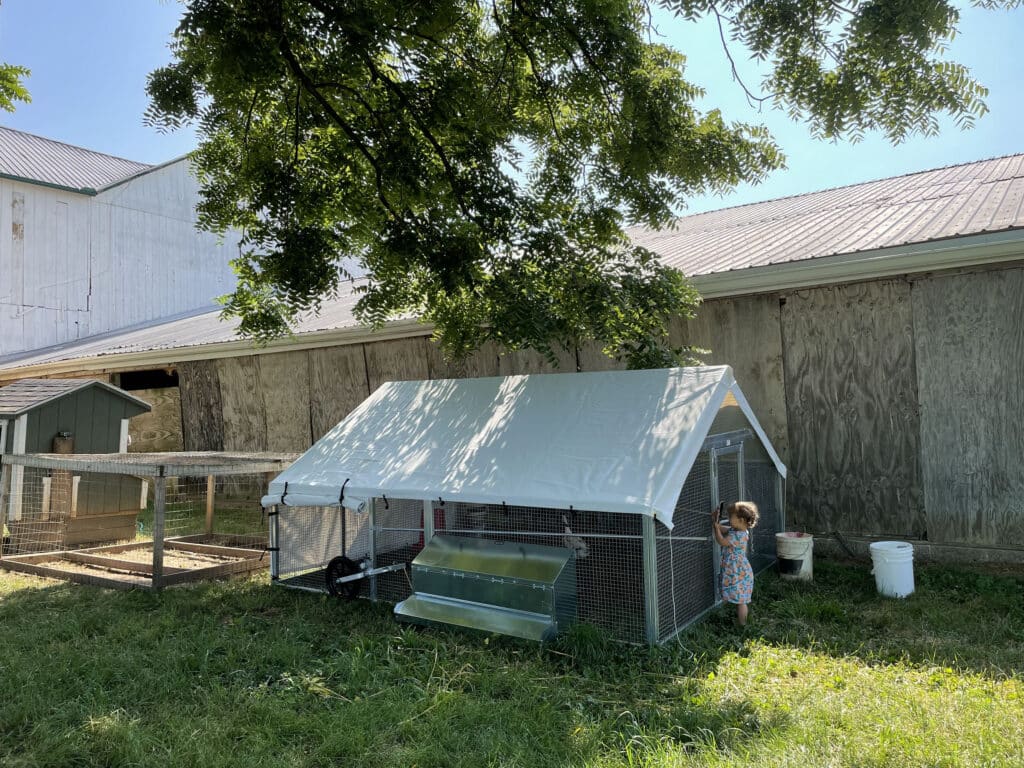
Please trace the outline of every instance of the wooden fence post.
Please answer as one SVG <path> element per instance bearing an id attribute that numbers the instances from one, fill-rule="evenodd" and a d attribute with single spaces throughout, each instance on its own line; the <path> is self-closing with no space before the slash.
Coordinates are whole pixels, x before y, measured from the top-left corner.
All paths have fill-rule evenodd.
<path id="1" fill-rule="evenodd" d="M 205 533 L 209 536 L 213 534 L 214 499 L 215 493 L 215 478 L 212 474 L 207 476 L 206 501 Z"/>
<path id="2" fill-rule="evenodd" d="M 165 468 L 161 467 L 160 475 L 154 478 L 154 512 L 153 525 L 152 588 L 159 591 L 162 587 L 165 522 L 166 492 L 166 478 L 163 474 Z"/>

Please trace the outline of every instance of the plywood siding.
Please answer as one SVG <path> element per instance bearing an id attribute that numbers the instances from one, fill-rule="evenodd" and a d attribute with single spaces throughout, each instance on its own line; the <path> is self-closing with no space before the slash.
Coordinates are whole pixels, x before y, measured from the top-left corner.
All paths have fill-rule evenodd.
<path id="1" fill-rule="evenodd" d="M 935 278 L 915 282 L 912 291 L 916 333 L 917 375 L 921 406 L 921 451 L 929 541 L 937 542 L 1024 547 L 1024 320 L 1024 269 L 1005 270 Z"/>
<path id="2" fill-rule="evenodd" d="M 309 357 L 307 351 L 297 351 L 262 355 L 257 358 L 259 373 L 259 388 L 262 394 L 267 436 L 267 450 L 278 452 L 303 452 L 312 444 L 311 430 Z"/>
<path id="3" fill-rule="evenodd" d="M 503 352 L 500 356 L 498 361 L 500 376 L 516 375 L 558 373 L 575 373 L 577 369 L 576 349 L 566 350 L 555 348 L 555 355 L 557 362 L 557 366 L 551 364 L 541 353 L 531 349 Z"/>
<path id="4" fill-rule="evenodd" d="M 223 411 L 224 451 L 268 451 L 268 441 L 265 403 L 262 391 L 259 362 L 256 356 L 243 356 L 217 360 L 217 367 Z"/>
<path id="5" fill-rule="evenodd" d="M 904 281 L 884 281 L 810 290 L 790 295 L 782 308 L 783 346 L 789 429 L 789 519 L 802 527 L 821 532 L 838 530 L 846 533 L 919 537 L 926 529 L 921 471 L 915 357 L 909 284 Z"/>
<path id="6" fill-rule="evenodd" d="M 455 361 L 446 360 L 438 343 L 428 341 L 427 345 L 428 375 L 429 379 L 470 378 L 491 377 L 499 375 L 499 346 L 492 342 L 487 342 L 479 349 L 464 359 Z"/>
<path id="7" fill-rule="evenodd" d="M 177 365 L 182 419 L 183 448 L 188 451 L 213 451 L 224 450 L 224 411 L 221 398 L 219 374 L 217 361 L 181 362 Z"/>
<path id="8" fill-rule="evenodd" d="M 372 343 L 365 345 L 368 384 L 371 393 L 386 381 L 426 380 L 429 376 L 428 355 L 427 347 L 429 340 L 425 337 L 412 338 Z"/>
<path id="9" fill-rule="evenodd" d="M 131 394 L 149 403 L 152 407 L 151 412 L 141 414 L 130 419 L 129 426 L 130 445 L 129 452 L 159 452 L 184 450 L 184 445 L 180 391 L 178 387 L 165 388 L 133 391 Z"/>
<path id="10" fill-rule="evenodd" d="M 624 370 L 628 367 L 625 362 L 613 359 L 604 354 L 601 343 L 589 341 L 580 345 L 577 352 L 579 371 L 595 371 Z"/>
<path id="11" fill-rule="evenodd" d="M 319 439 L 344 418 L 369 395 L 366 367 L 366 359 L 362 344 L 309 350 L 309 385 L 310 419 L 313 441 Z"/>
<path id="12" fill-rule="evenodd" d="M 788 463 L 789 447 L 779 296 L 767 295 L 714 300 L 703 303 L 694 319 L 675 318 L 671 327 L 670 339 L 673 345 L 687 345 L 711 350 L 703 359 L 708 365 L 731 365 L 737 381 L 765 432 L 783 461 Z"/>

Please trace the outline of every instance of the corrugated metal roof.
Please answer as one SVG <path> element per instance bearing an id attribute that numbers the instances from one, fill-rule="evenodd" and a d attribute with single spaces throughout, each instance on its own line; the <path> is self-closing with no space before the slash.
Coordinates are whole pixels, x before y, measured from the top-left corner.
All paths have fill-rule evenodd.
<path id="1" fill-rule="evenodd" d="M 0 416 L 14 417 L 38 407 L 62 396 L 90 386 L 100 386 L 136 403 L 147 411 L 151 409 L 150 405 L 124 391 L 105 383 L 92 379 L 24 379 L 0 388 Z"/>
<path id="2" fill-rule="evenodd" d="M 879 250 L 1000 231 L 1024 229 L 1024 158 L 1022 154 L 689 216 L 678 220 L 673 230 L 653 231 L 637 228 L 630 233 L 634 241 L 661 255 L 663 261 L 694 277 L 699 289 L 716 275 L 735 274 L 741 278 L 745 269 L 813 260 L 822 257 Z M 245 342 L 237 333 L 237 321 L 222 322 L 219 308 L 207 312 L 93 338 L 0 361 L 0 373 L 23 368 L 136 353 L 181 350 L 180 361 L 205 346 Z M 338 297 L 325 300 L 319 315 L 308 314 L 294 327 L 295 335 L 360 328 L 352 313 L 358 298 L 354 283 L 343 290 Z M 762 283 L 757 290 L 778 289 Z M 1020 250 L 1024 253 L 1024 231 Z"/>
<path id="3" fill-rule="evenodd" d="M 144 171 L 151 169 L 151 165 L 112 156 L 0 126 L 0 175 L 87 193 L 91 193 Z"/>
<path id="4" fill-rule="evenodd" d="M 911 244 L 1024 227 L 1024 154 L 1014 155 L 682 217 L 671 228 L 657 231 L 639 227 L 628 230 L 633 241 L 660 255 L 662 261 L 691 277 Z"/>
<path id="5" fill-rule="evenodd" d="M 103 335 L 70 344 L 49 348 L 25 355 L 14 356 L 0 361 L 0 370 L 4 370 L 57 362 L 65 360 L 161 350 L 192 348 L 221 343 L 245 341 L 238 331 L 238 320 L 222 321 L 220 307 L 200 313 Z M 338 297 L 325 300 L 319 314 L 307 313 L 295 325 L 294 334 L 304 334 L 359 327 L 352 313 L 358 297 L 353 285 L 346 285 Z"/>

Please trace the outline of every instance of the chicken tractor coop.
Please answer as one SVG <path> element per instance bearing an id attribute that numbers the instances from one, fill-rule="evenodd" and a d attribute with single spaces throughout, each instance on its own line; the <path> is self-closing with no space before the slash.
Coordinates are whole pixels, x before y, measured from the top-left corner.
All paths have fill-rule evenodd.
<path id="1" fill-rule="evenodd" d="M 719 603 L 717 546 L 711 534 L 711 510 L 721 501 L 752 500 L 761 508 L 761 522 L 753 531 L 749 555 L 756 572 L 775 562 L 774 534 L 784 529 L 784 468 L 727 366 L 387 383 L 271 482 L 263 503 L 270 511 L 271 576 L 276 585 L 394 603 L 397 619 L 424 624 L 448 624 L 544 641 L 576 623 L 588 623 L 625 642 L 663 644 Z"/>
<path id="2" fill-rule="evenodd" d="M 177 584 L 232 575 L 267 567 L 267 520 L 259 501 L 268 481 L 287 467 L 295 455 L 206 453 L 174 453 L 26 454 L 0 456 L 0 518 L 4 525 L 0 567 L 13 571 L 117 588 L 161 588 Z"/>

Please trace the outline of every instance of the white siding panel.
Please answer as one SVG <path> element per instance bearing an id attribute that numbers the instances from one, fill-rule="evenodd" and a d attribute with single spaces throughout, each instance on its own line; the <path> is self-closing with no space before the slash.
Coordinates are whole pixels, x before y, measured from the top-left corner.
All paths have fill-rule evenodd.
<path id="1" fill-rule="evenodd" d="M 191 177 L 186 162 L 177 162 L 138 177 L 93 197 L 14 181 L 0 181 L 0 356 L 35 350 L 212 306 L 215 298 L 231 291 L 235 281 L 228 261 L 237 254 L 237 240 L 229 237 L 222 244 L 217 236 L 197 231 L 194 207 L 198 200 L 198 183 Z"/>

